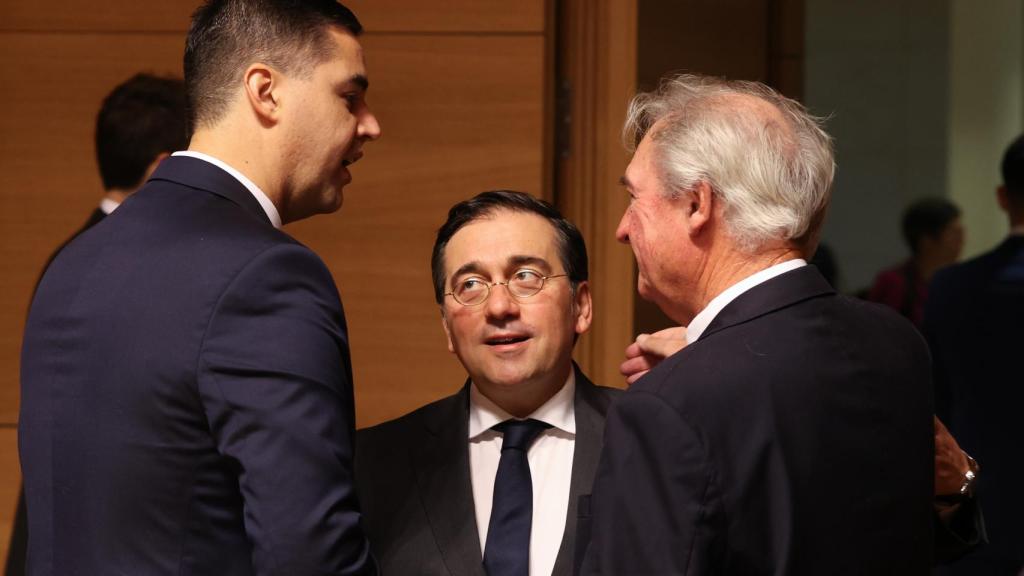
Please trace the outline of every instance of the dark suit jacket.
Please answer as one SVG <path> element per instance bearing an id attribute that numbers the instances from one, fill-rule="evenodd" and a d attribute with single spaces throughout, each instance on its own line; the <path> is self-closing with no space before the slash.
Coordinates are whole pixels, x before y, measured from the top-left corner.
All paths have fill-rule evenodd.
<path id="1" fill-rule="evenodd" d="M 929 573 L 932 561 L 933 428 L 928 351 L 922 339 L 906 320 L 880 306 L 838 296 L 813 267 L 803 267 L 783 274 L 749 290 L 724 307 L 697 341 L 663 362 L 630 388 L 609 410 L 604 449 L 591 500 L 593 537 L 582 572 L 622 576 L 632 574 L 916 575 Z"/>
<path id="2" fill-rule="evenodd" d="M 29 522 L 29 575 L 119 574 L 286 575 L 358 573 L 372 563 L 359 523 L 351 472 L 353 409 L 347 338 L 341 303 L 328 270 L 312 252 L 272 226 L 254 197 L 236 179 L 209 163 L 186 157 L 165 159 L 145 187 L 60 252 L 43 277 L 29 313 L 22 354 L 22 393 L 19 440 Z"/>
<path id="3" fill-rule="evenodd" d="M 1021 456 L 1024 444 L 1024 433 L 1020 432 L 1020 411 L 1024 403 L 1024 366 L 1021 356 L 1024 351 L 1024 236 L 1013 236 L 993 250 L 975 259 L 942 270 L 933 278 L 925 319 L 925 332 L 933 353 L 938 413 L 962 447 L 980 463 L 978 498 L 984 517 L 989 544 L 963 559 L 960 572 L 965 574 L 1016 573 L 1024 564 L 1024 462 Z"/>
<path id="4" fill-rule="evenodd" d="M 357 489 L 364 512 L 364 525 L 383 575 L 484 576 L 471 484 L 468 451 L 469 382 L 458 393 L 425 406 L 403 417 L 358 432 L 356 466 Z M 572 574 L 576 505 L 579 495 L 589 492 L 599 457 L 605 414 L 612 399 L 620 390 L 595 386 L 576 368 L 575 410 L 576 430 L 568 510 L 565 530 L 553 572 L 557 576 Z"/>
<path id="5" fill-rule="evenodd" d="M 6 576 L 21 576 L 26 573 L 25 560 L 27 545 L 27 519 L 25 510 L 24 495 L 23 491 L 19 491 L 14 523 L 12 527 L 5 572 Z M 55 249 L 47 261 L 43 269 L 44 273 L 60 251 L 79 235 L 104 219 L 107 214 L 97 206 L 82 227 Z M 35 288 L 33 288 L 33 297 L 35 292 Z"/>

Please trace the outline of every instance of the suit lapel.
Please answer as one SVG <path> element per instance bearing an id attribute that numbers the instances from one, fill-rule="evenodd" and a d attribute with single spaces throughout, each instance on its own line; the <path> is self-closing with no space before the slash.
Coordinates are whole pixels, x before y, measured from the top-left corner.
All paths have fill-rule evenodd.
<path id="1" fill-rule="evenodd" d="M 711 322 L 698 340 L 702 340 L 714 333 L 725 328 L 742 323 L 811 298 L 828 295 L 834 295 L 835 291 L 813 266 L 801 266 L 801 267 L 772 278 L 741 294 L 728 304 L 721 311 Z"/>
<path id="2" fill-rule="evenodd" d="M 611 400 L 611 394 L 603 392 L 588 379 L 574 363 L 576 384 L 574 405 L 576 429 L 570 487 L 569 502 L 564 533 L 551 576 L 567 576 L 572 575 L 578 511 L 578 503 L 580 496 L 590 494 L 600 457 L 603 441 L 603 434 L 605 415 Z"/>
<path id="3" fill-rule="evenodd" d="M 451 401 L 425 417 L 426 433 L 420 448 L 414 456 L 417 484 L 427 518 L 444 561 L 452 576 L 485 576 L 473 502 L 468 453 L 468 382 L 460 392 L 451 397 Z"/>
<path id="4" fill-rule="evenodd" d="M 165 180 L 209 192 L 233 202 L 267 224 L 271 223 L 265 211 L 250 191 L 237 179 L 217 166 L 204 160 L 188 156 L 171 156 L 162 161 L 149 180 Z"/>

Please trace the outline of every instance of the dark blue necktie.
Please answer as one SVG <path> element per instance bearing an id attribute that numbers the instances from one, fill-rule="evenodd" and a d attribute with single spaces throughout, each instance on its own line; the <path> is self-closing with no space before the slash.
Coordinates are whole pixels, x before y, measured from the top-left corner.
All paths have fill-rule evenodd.
<path id="1" fill-rule="evenodd" d="M 488 576 L 529 576 L 529 550 L 533 503 L 532 498 L 532 483 L 527 454 L 529 447 L 539 434 L 551 425 L 539 421 L 531 420 L 508 420 L 492 428 L 503 433 L 501 455 L 495 480 L 492 505 L 484 556 L 484 567 Z"/>

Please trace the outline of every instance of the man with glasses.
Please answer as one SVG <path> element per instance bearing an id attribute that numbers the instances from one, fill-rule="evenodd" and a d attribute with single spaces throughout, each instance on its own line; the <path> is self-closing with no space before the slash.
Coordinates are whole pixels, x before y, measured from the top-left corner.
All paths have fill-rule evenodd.
<path id="1" fill-rule="evenodd" d="M 455 205 L 437 235 L 432 260 L 434 289 L 450 351 L 456 354 L 470 376 L 461 391 L 394 420 L 357 433 L 356 482 L 370 544 L 384 574 L 566 575 L 571 574 L 577 497 L 589 491 L 601 448 L 604 415 L 616 390 L 593 385 L 572 362 L 573 344 L 592 322 L 586 249 L 579 231 L 548 204 L 518 192 L 492 191 Z"/>

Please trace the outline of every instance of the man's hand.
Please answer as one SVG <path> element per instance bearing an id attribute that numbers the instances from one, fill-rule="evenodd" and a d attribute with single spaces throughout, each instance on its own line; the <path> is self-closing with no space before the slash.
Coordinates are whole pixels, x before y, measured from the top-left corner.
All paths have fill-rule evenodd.
<path id="1" fill-rule="evenodd" d="M 936 416 L 934 420 L 935 442 L 935 496 L 947 496 L 958 495 L 963 484 L 966 474 L 970 469 L 967 458 L 956 441 L 951 435 L 941 421 Z"/>
<path id="2" fill-rule="evenodd" d="M 626 359 L 620 366 L 620 372 L 627 377 L 627 383 L 632 384 L 664 359 L 685 347 L 687 343 L 685 327 L 672 327 L 650 334 L 639 334 L 634 343 L 629 345 L 625 351 Z"/>

